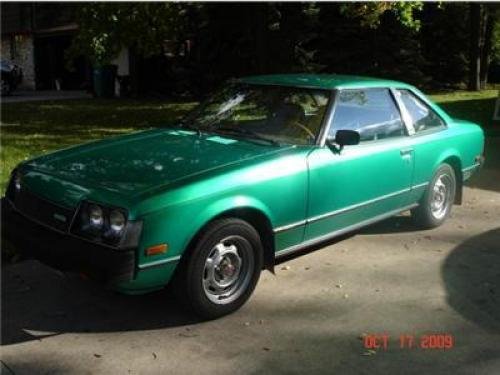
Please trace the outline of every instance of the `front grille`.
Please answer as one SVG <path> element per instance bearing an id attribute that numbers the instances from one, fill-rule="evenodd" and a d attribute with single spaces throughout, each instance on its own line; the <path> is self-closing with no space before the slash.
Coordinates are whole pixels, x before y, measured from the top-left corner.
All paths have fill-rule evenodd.
<path id="1" fill-rule="evenodd" d="M 23 187 L 20 191 L 11 192 L 9 199 L 10 198 L 17 210 L 26 216 L 40 223 L 64 232 L 68 231 L 73 215 L 74 211 L 71 209 L 57 205 L 51 202 L 39 197 Z"/>

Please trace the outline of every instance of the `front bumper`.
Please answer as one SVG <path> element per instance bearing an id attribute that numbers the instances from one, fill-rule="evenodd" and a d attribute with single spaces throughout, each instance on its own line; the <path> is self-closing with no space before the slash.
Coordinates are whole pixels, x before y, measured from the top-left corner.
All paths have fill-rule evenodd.
<path id="1" fill-rule="evenodd" d="M 134 249 L 122 250 L 115 249 L 78 238 L 66 232 L 61 232 L 38 223 L 20 213 L 7 198 L 1 198 L 1 215 L 2 237 L 12 243 L 21 254 L 34 258 L 58 270 L 81 272 L 93 279 L 112 284 L 127 282 L 133 280 L 135 276 L 136 253 Z"/>

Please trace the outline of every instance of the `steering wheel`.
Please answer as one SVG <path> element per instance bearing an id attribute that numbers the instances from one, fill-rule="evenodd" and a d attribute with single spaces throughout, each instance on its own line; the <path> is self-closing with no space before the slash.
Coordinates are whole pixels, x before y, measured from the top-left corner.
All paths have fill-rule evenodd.
<path id="1" fill-rule="evenodd" d="M 313 132 L 304 125 L 298 122 L 293 122 L 293 125 L 297 126 L 299 128 L 305 132 L 311 140 L 314 140 L 316 138 Z"/>

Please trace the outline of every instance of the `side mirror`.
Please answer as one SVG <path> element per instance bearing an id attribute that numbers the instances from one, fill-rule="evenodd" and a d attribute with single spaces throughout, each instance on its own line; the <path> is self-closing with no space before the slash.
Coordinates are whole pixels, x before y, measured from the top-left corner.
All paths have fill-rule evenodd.
<path id="1" fill-rule="evenodd" d="M 340 152 L 344 146 L 349 145 L 355 145 L 359 144 L 360 140 L 360 135 L 357 131 L 349 130 L 338 130 L 334 138 L 327 138 L 327 144 L 330 148 L 335 147 L 334 143 L 340 147 L 336 150 Z"/>

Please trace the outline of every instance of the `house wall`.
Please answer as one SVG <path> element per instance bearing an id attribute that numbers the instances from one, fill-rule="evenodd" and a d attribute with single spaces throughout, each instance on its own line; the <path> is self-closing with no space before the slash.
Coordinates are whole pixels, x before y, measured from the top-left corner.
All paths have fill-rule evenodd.
<path id="1" fill-rule="evenodd" d="M 23 80 L 19 87 L 19 88 L 33 90 L 35 89 L 35 74 L 34 51 L 33 36 L 28 34 L 19 34 L 15 35 L 11 35 L 6 37 L 2 37 L 0 54 L 2 59 L 6 59 L 20 66 L 23 72 Z"/>

